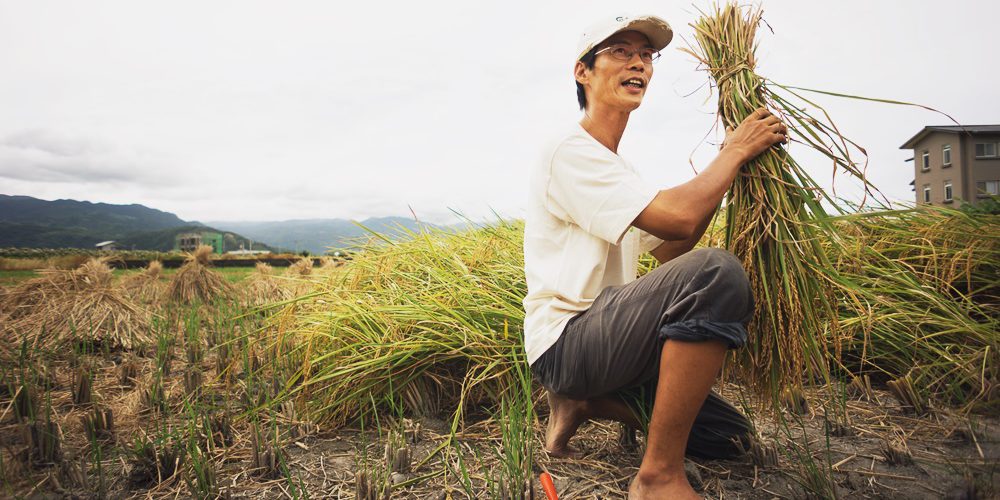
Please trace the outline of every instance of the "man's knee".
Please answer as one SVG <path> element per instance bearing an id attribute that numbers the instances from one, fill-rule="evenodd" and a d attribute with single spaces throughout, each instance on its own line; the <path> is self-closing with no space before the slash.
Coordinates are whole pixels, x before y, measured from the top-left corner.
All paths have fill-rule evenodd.
<path id="1" fill-rule="evenodd" d="M 739 259 L 729 251 L 718 248 L 702 248 L 694 251 L 700 264 L 700 281 L 704 283 L 710 295 L 728 304 L 728 308 L 738 317 L 748 319 L 752 313 L 754 305 L 751 287 L 746 273 Z"/>

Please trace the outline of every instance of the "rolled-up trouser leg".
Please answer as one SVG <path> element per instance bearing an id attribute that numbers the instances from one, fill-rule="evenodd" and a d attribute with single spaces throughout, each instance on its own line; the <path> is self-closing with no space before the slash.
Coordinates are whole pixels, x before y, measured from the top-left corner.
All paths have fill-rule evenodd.
<path id="1" fill-rule="evenodd" d="M 745 323 L 753 313 L 753 300 L 746 276 L 739 262 L 732 254 L 720 249 L 699 249 L 674 259 L 629 284 L 604 288 L 590 308 L 569 321 L 559 340 L 532 365 L 532 370 L 548 390 L 576 399 L 583 399 L 634 392 L 647 393 L 647 402 L 652 403 L 650 387 L 655 389 L 663 343 L 668 339 L 680 341 L 723 341 L 731 348 L 741 347 L 746 341 Z M 706 401 L 689 437 L 689 454 L 714 457 L 731 456 L 737 448 L 731 446 L 726 453 L 721 444 L 746 433 L 748 422 L 736 409 L 713 395 Z M 706 451 L 693 450 L 696 446 Z"/>

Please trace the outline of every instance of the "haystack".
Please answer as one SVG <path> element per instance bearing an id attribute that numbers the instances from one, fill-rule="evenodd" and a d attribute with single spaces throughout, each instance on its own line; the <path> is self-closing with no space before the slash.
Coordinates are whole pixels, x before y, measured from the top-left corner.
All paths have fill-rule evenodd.
<path id="1" fill-rule="evenodd" d="M 242 305 L 249 307 L 260 307 L 269 304 L 286 300 L 292 298 L 292 293 L 290 289 L 282 285 L 275 276 L 271 266 L 262 262 L 257 262 L 255 271 L 245 282 L 245 286 L 242 293 Z"/>
<path id="2" fill-rule="evenodd" d="M 129 349 L 150 341 L 150 315 L 126 296 L 120 288 L 114 286 L 112 271 L 103 260 L 93 259 L 73 271 L 52 269 L 42 271 L 42 276 L 24 282 L 9 292 L 4 301 L 4 312 L 0 318 L 4 341 L 19 343 L 25 337 L 34 345 L 54 350 L 68 341 L 78 342 L 85 341 Z"/>
<path id="3" fill-rule="evenodd" d="M 144 303 L 157 303 L 163 294 L 163 288 L 160 283 L 160 279 L 163 267 L 161 262 L 154 260 L 149 263 L 147 267 L 143 272 L 129 276 L 122 281 L 122 288 L 133 300 Z"/>
<path id="4" fill-rule="evenodd" d="M 303 277 L 311 275 L 313 270 L 313 262 L 311 258 L 307 257 L 303 257 L 288 267 L 285 273 L 286 276 Z"/>
<path id="5" fill-rule="evenodd" d="M 205 303 L 233 294 L 233 288 L 221 275 L 209 269 L 212 247 L 205 245 L 198 247 L 194 253 L 189 254 L 184 264 L 169 283 L 167 294 L 171 300 L 186 303 L 190 303 L 197 300 Z"/>

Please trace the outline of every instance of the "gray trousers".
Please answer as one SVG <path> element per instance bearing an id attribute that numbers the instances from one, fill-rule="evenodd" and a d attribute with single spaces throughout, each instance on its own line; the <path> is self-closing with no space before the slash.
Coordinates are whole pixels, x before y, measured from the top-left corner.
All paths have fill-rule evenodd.
<path id="1" fill-rule="evenodd" d="M 731 349 L 745 345 L 747 334 L 743 325 L 752 317 L 754 304 L 748 281 L 739 261 L 729 252 L 719 249 L 698 249 L 679 256 L 629 284 L 604 288 L 588 310 L 571 319 L 560 338 L 532 366 L 533 373 L 549 391 L 575 399 L 618 396 L 630 404 L 644 406 L 636 409 L 640 415 L 649 415 L 657 381 L 663 343 L 668 339 L 693 342 L 713 340 L 724 341 Z M 712 392 L 700 411 L 688 440 L 687 454 L 710 458 L 726 458 L 742 453 L 743 446 L 734 443 L 745 439 L 750 424 L 741 413 Z"/>

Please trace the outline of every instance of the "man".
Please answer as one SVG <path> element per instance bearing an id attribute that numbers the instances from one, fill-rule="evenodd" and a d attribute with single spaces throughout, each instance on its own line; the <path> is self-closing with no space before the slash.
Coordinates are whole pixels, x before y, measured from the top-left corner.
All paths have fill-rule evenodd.
<path id="1" fill-rule="evenodd" d="M 785 142 L 786 127 L 762 108 L 729 133 L 719 155 L 696 178 L 670 189 L 658 190 L 643 182 L 616 152 L 631 112 L 639 106 L 653 75 L 653 62 L 673 36 L 668 23 L 652 15 L 633 19 L 619 16 L 597 25 L 583 34 L 574 71 L 583 117 L 578 125 L 549 150 L 531 179 L 531 202 L 526 222 L 524 250 L 528 293 L 525 299 L 525 349 L 534 374 L 547 389 L 550 410 L 545 447 L 554 456 L 574 456 L 569 441 L 581 424 L 591 418 L 609 418 L 638 427 L 636 412 L 649 410 L 626 402 L 637 398 L 623 396 L 629 391 L 652 398 L 645 456 L 630 489 L 629 498 L 698 498 L 684 476 L 684 452 L 705 457 L 727 457 L 743 452 L 739 443 L 750 429 L 741 414 L 710 391 L 728 349 L 742 346 L 747 339 L 744 324 L 752 315 L 753 301 L 744 271 L 735 257 L 720 249 L 693 250 L 742 165 L 776 143 Z M 649 250 L 663 265 L 636 280 L 638 255 Z"/>

